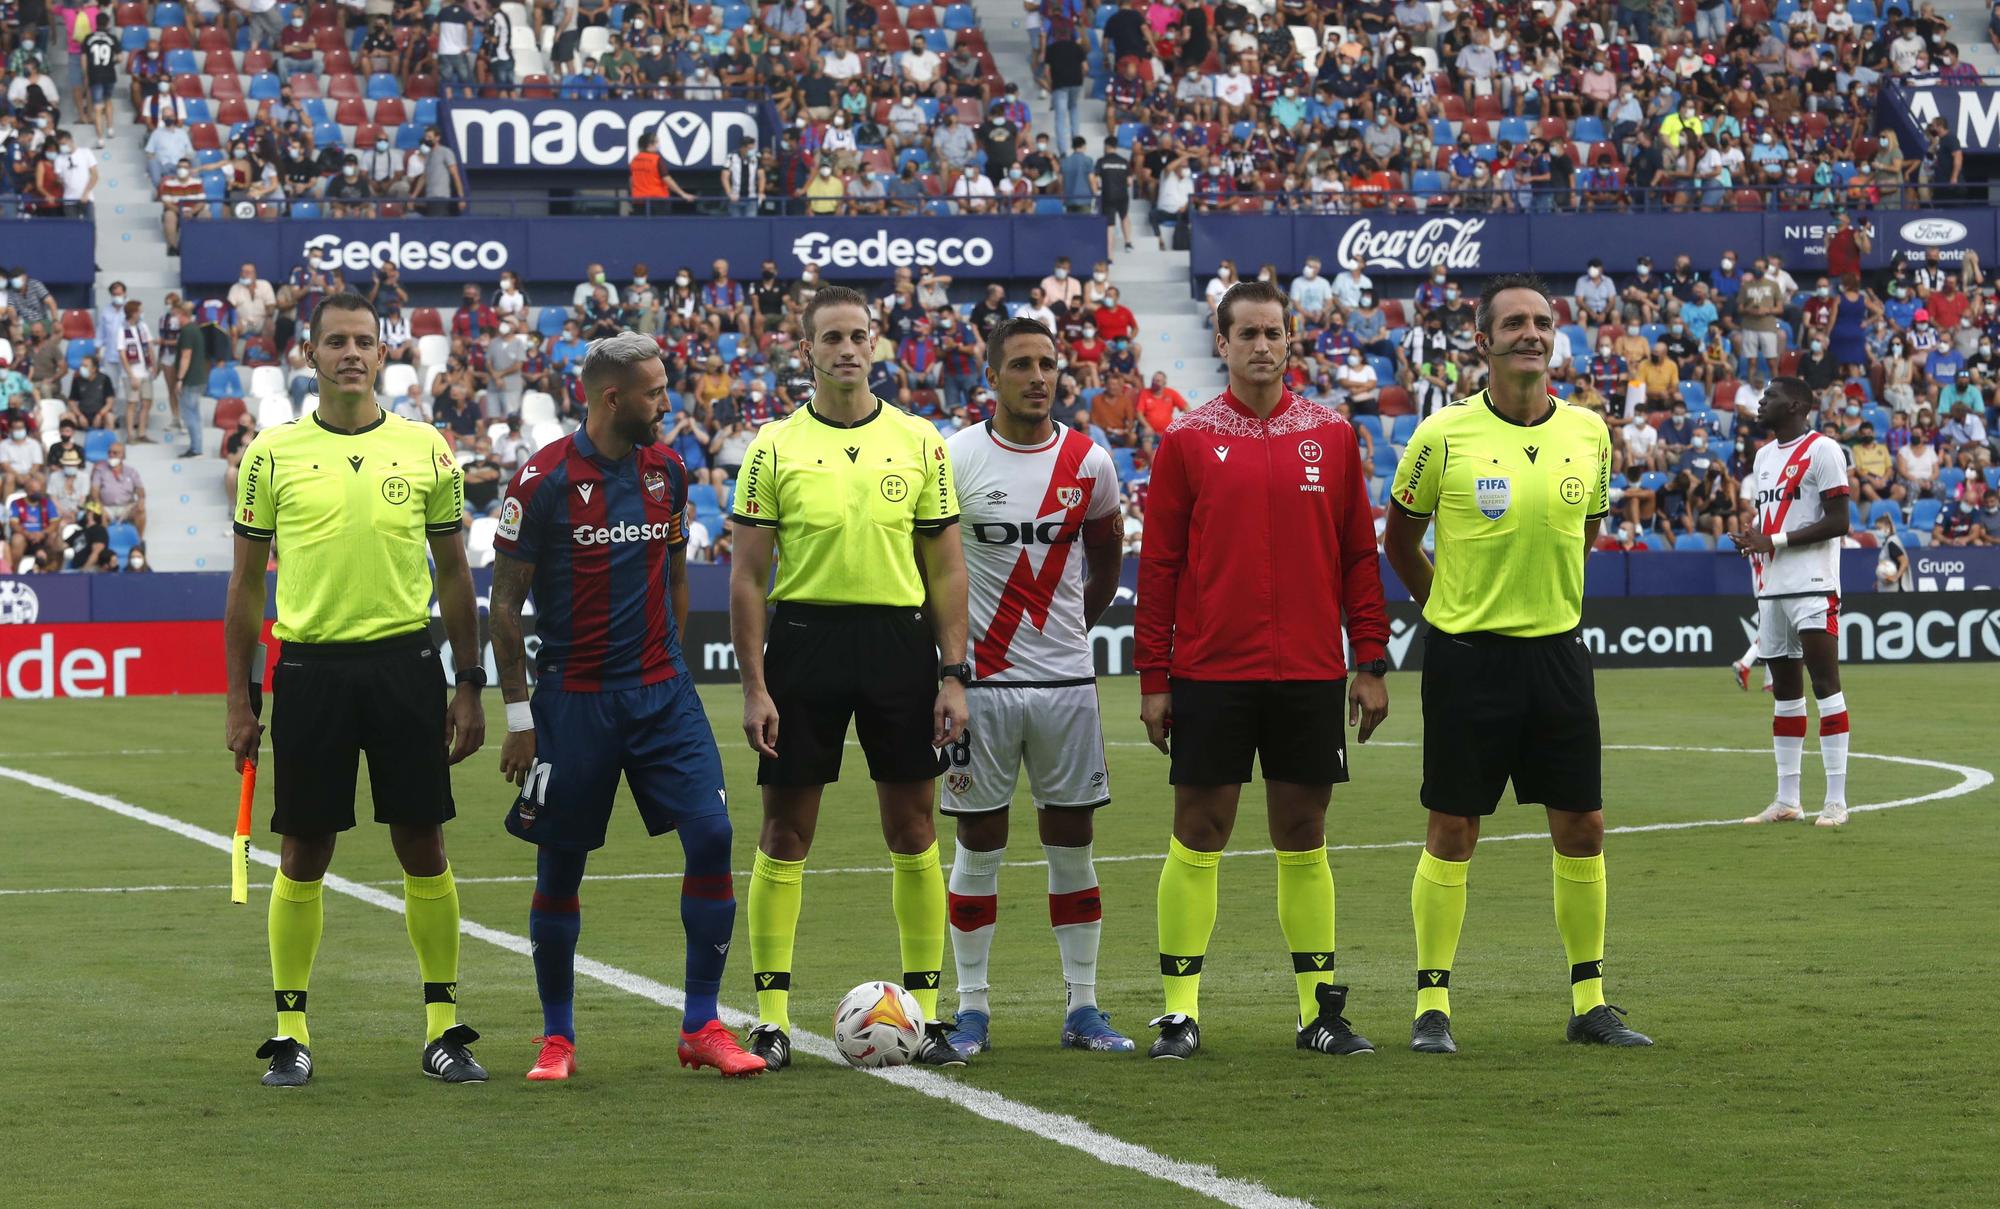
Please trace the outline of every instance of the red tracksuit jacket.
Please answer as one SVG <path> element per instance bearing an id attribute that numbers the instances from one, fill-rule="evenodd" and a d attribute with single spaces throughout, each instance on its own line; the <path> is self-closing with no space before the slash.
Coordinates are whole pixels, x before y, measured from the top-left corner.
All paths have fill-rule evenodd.
<path id="1" fill-rule="evenodd" d="M 1362 662 L 1384 657 L 1388 630 L 1367 481 L 1353 428 L 1337 413 L 1289 392 L 1266 421 L 1226 392 L 1175 420 L 1159 441 L 1148 490 L 1136 611 L 1135 656 L 1143 693 L 1167 692 L 1169 676 L 1199 680 L 1336 680 L 1345 677 L 1340 625 L 1343 615 L 1355 657 Z"/>

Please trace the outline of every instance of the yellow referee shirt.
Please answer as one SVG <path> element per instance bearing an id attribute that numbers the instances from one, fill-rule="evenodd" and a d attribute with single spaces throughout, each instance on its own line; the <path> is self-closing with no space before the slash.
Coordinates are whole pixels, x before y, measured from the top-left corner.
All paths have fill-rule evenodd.
<path id="1" fill-rule="evenodd" d="M 1410 516 L 1435 519 L 1435 576 L 1424 619 L 1449 634 L 1482 631 L 1525 638 L 1560 633 L 1579 625 L 1583 593 L 1586 520 L 1605 517 L 1609 510 L 1610 439 L 1602 417 L 1551 398 L 1552 410 L 1534 424 L 1522 425 L 1499 414 L 1484 391 L 1444 408 L 1419 425 L 1404 452 L 1391 486 L 1392 503 Z"/>
<path id="2" fill-rule="evenodd" d="M 926 596 L 911 539 L 914 532 L 936 532 L 958 521 L 959 508 L 944 440 L 933 425 L 877 400 L 875 412 L 850 426 L 827 420 L 808 405 L 759 429 L 739 473 L 731 514 L 734 523 L 775 528 L 778 563 L 771 600 L 834 605 L 922 606 Z"/>
<path id="3" fill-rule="evenodd" d="M 374 424 L 354 434 L 323 426 L 316 413 L 259 433 L 245 453 L 240 468 L 234 529 L 245 538 L 280 541 L 275 634 L 281 640 L 314 643 L 367 642 L 409 633 L 428 626 L 432 579 L 427 557 L 427 536 L 457 532 L 463 520 L 463 472 L 437 429 L 384 412 Z"/>

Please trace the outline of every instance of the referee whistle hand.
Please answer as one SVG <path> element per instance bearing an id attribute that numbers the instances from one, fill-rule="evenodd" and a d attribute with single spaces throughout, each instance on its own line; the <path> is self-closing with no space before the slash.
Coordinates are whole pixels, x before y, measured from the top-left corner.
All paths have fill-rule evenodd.
<path id="1" fill-rule="evenodd" d="M 933 716 L 934 728 L 932 746 L 941 748 L 955 743 L 963 732 L 969 713 L 963 684 L 956 679 L 946 678 L 940 685 L 934 704 Z"/>
<path id="2" fill-rule="evenodd" d="M 750 744 L 760 755 L 773 759 L 778 759 L 777 747 L 780 719 L 774 703 L 766 691 L 746 692 L 743 721 L 743 730 Z"/>
<path id="3" fill-rule="evenodd" d="M 449 750 L 448 764 L 455 764 L 470 756 L 483 745 L 485 725 L 483 708 L 477 689 L 461 689 L 453 695 L 447 713 L 446 739 Z"/>
<path id="4" fill-rule="evenodd" d="M 1349 698 L 1350 709 L 1349 726 L 1358 726 L 1357 741 L 1365 745 L 1388 714 L 1388 697 L 1384 680 L 1378 676 L 1363 673 L 1353 676 L 1350 681 Z"/>
<path id="5" fill-rule="evenodd" d="M 1172 726 L 1172 698 L 1170 693 L 1141 694 L 1140 717 L 1146 729 L 1148 739 L 1162 754 L 1170 754 L 1169 737 Z"/>

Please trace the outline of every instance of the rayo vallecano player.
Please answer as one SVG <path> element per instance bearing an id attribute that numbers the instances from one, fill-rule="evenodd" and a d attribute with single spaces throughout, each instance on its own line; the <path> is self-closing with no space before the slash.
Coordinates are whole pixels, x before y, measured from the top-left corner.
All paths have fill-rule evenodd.
<path id="1" fill-rule="evenodd" d="M 970 604 L 970 661 L 974 666 L 965 734 L 947 750 L 942 812 L 957 817 L 956 851 L 949 881 L 949 915 L 960 999 L 950 1043 L 966 1056 L 989 1049 L 988 961 L 996 917 L 997 886 L 1018 773 L 1025 762 L 1048 869 L 1049 909 L 1068 993 L 1062 1047 L 1130 1053 L 1135 1043 L 1113 1029 L 1094 999 L 1102 904 L 1092 856 L 1093 811 L 1110 801 L 1088 629 L 1115 597 L 1121 569 L 1121 512 L 1117 476 L 1109 455 L 1084 434 L 1049 419 L 1058 373 L 1054 335 L 1039 321 L 1017 317 L 1000 323 L 988 337 L 986 374 L 998 397 L 993 419 L 955 434 L 947 444 L 962 508 Z"/>
<path id="2" fill-rule="evenodd" d="M 1820 744 L 1828 783 L 1818 825 L 1838 828 L 1848 819 L 1845 791 L 1850 721 L 1839 678 L 1840 542 L 1851 527 L 1847 462 L 1838 442 L 1812 430 L 1813 395 L 1806 383 L 1797 377 L 1775 377 L 1762 397 L 1759 419 L 1776 437 L 1758 450 L 1745 495 L 1754 510 L 1734 540 L 1751 563 L 1760 619 L 1756 647 L 1769 668 L 1774 696 L 1773 741 L 1778 773 L 1778 789 L 1772 805 L 1744 822 L 1767 823 L 1800 820 L 1801 763 L 1807 724 L 1802 667 L 1810 674 L 1820 723 Z"/>

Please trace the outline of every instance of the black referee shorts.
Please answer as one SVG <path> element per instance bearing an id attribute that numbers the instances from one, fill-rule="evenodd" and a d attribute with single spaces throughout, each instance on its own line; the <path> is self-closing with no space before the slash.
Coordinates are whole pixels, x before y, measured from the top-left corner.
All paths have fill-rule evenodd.
<path id="1" fill-rule="evenodd" d="M 920 609 L 882 606 L 830 606 L 779 602 L 772 619 L 765 651 L 765 683 L 779 714 L 778 758 L 760 757 L 757 784 L 775 786 L 823 785 L 839 779 L 849 721 L 852 717 L 872 781 L 894 783 L 934 780 L 941 772 L 940 752 L 933 745 L 933 709 L 938 689 L 938 653 L 930 625 Z"/>
<path id="2" fill-rule="evenodd" d="M 271 830 L 282 835 L 324 835 L 355 827 L 355 796 L 359 756 L 366 752 L 376 822 L 412 826 L 439 825 L 455 816 L 445 743 L 447 689 L 438 652 L 425 631 L 373 642 L 348 644 L 283 643 L 273 685 L 270 731 L 275 778 L 275 806 Z"/>
<path id="3" fill-rule="evenodd" d="M 1427 632 L 1422 677 L 1424 732 L 1422 804 L 1430 810 L 1463 817 L 1492 815 L 1510 777 L 1517 801 L 1575 813 L 1601 810 L 1601 740 L 1591 657 L 1578 630 L 1539 638 L 1516 638 L 1484 633 L 1451 634 L 1433 629 Z"/>
<path id="4" fill-rule="evenodd" d="M 1170 784 L 1195 786 L 1238 785 L 1251 781 L 1253 757 L 1260 759 L 1265 780 L 1309 785 L 1346 783 L 1344 714 L 1346 681 L 1207 681 L 1173 678 L 1170 683 L 1172 706 Z"/>

